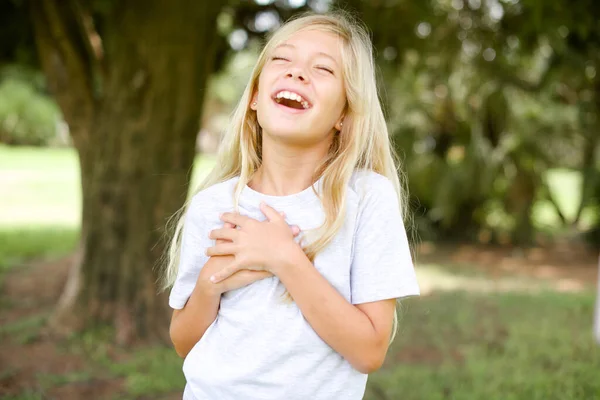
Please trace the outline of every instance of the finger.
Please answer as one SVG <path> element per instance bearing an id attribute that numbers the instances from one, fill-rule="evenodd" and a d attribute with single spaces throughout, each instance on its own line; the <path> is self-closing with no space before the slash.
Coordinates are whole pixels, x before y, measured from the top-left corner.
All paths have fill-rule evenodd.
<path id="1" fill-rule="evenodd" d="M 218 283 L 226 279 L 235 273 L 239 270 L 238 266 L 234 263 L 232 263 L 218 272 L 214 274 L 210 277 L 210 281 L 214 283 Z"/>
<path id="2" fill-rule="evenodd" d="M 290 227 L 293 234 L 293 236 L 297 236 L 300 232 L 300 228 L 296 225 L 293 225 Z"/>
<path id="3" fill-rule="evenodd" d="M 284 217 L 277 211 L 265 203 L 261 201 L 260 208 L 261 210 L 270 222 L 280 221 L 284 221 Z"/>
<path id="4" fill-rule="evenodd" d="M 229 223 L 224 223 L 223 229 L 224 228 L 228 228 L 232 229 L 236 227 L 233 224 Z M 216 242 L 217 244 L 229 242 L 227 240 L 221 239 L 216 239 Z"/>
<path id="5" fill-rule="evenodd" d="M 249 221 L 253 219 L 242 215 L 238 213 L 228 213 L 230 212 L 221 214 L 220 218 L 223 222 L 232 224 L 236 226 L 242 227 Z"/>
<path id="6" fill-rule="evenodd" d="M 222 240 L 235 241 L 240 233 L 236 229 L 230 228 L 219 228 L 221 229 L 216 229 L 211 231 L 209 234 L 209 238 L 211 239 L 218 240 Z"/>
<path id="7" fill-rule="evenodd" d="M 214 246 L 210 247 L 206 249 L 206 255 L 210 257 L 214 256 L 231 255 L 235 254 L 235 250 L 236 248 L 234 244 L 230 242 L 225 242 L 227 243 L 219 243 Z"/>

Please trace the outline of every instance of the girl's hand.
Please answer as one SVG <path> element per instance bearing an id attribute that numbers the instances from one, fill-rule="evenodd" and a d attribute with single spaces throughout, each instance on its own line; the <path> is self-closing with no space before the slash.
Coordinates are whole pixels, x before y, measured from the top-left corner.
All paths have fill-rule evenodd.
<path id="1" fill-rule="evenodd" d="M 217 284 L 211 283 L 210 277 L 224 268 L 234 261 L 234 257 L 230 255 L 224 256 L 211 257 L 202 269 L 198 278 L 198 284 L 202 285 L 203 289 L 214 296 L 219 296 L 223 293 L 243 287 L 260 280 L 273 276 L 271 273 L 264 271 L 259 271 L 241 270 L 222 281 Z M 236 226 L 229 223 L 225 223 L 223 228 L 232 229 Z M 228 243 L 228 241 L 223 239 L 218 239 L 215 243 L 220 244 Z"/>
<path id="2" fill-rule="evenodd" d="M 260 207 L 267 220 L 263 222 L 235 213 L 226 213 L 221 216 L 221 220 L 238 227 L 239 229 L 227 227 L 211 231 L 209 238 L 218 240 L 216 245 L 207 249 L 207 256 L 222 256 L 229 255 L 233 256 L 233 261 L 210 278 L 213 283 L 221 282 L 241 270 L 260 271 L 266 271 L 272 273 L 274 267 L 286 258 L 286 253 L 295 246 L 299 246 L 292 240 L 299 232 L 299 227 L 290 227 L 285 221 L 284 216 L 262 202 Z M 228 242 L 219 241 L 224 240 Z"/>

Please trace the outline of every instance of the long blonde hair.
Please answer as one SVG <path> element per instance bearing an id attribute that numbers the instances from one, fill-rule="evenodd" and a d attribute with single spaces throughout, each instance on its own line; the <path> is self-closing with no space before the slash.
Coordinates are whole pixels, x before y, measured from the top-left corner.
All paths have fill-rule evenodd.
<path id="1" fill-rule="evenodd" d="M 311 241 L 303 248 L 310 260 L 314 261 L 315 256 L 329 244 L 341 227 L 344 221 L 340 216 L 345 215 L 347 186 L 355 169 L 371 170 L 387 177 L 395 186 L 403 216 L 406 209 L 405 192 L 400 184 L 398 163 L 390 143 L 387 127 L 378 94 L 372 44 L 368 33 L 364 26 L 345 12 L 337 11 L 326 14 L 304 14 L 289 21 L 272 34 L 264 47 L 252 72 L 251 77 L 233 114 L 217 156 L 216 165 L 194 193 L 199 192 L 213 185 L 239 176 L 234 195 L 234 202 L 237 206 L 241 192 L 261 164 L 261 131 L 256 114 L 250 107 L 253 95 L 257 89 L 259 76 L 268 57 L 276 47 L 296 32 L 307 29 L 315 29 L 334 34 L 342 39 L 343 76 L 347 101 L 343 126 L 341 132 L 335 136 L 328 155 L 315 173 L 314 182 L 321 177 L 322 183 L 320 196 L 326 219 Z M 176 215 L 177 223 L 168 251 L 168 260 L 165 270 L 163 288 L 169 288 L 176 279 L 179 261 L 184 216 L 188 201 Z M 394 323 L 394 335 L 397 327 L 397 318 L 395 314 Z"/>

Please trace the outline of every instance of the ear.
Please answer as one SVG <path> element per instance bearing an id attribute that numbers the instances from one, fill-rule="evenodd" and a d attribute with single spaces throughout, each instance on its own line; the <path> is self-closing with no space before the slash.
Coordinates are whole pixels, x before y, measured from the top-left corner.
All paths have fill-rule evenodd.
<path id="1" fill-rule="evenodd" d="M 256 91 L 252 97 L 250 105 L 250 108 L 255 111 L 257 110 L 258 95 L 258 91 Z"/>
<path id="2" fill-rule="evenodd" d="M 341 131 L 343 126 L 345 115 L 342 115 L 335 124 L 334 127 L 337 131 Z"/>

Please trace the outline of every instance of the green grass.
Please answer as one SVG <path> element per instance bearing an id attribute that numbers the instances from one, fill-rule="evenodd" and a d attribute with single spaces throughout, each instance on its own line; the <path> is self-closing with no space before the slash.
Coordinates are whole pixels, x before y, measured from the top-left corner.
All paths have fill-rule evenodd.
<path id="1" fill-rule="evenodd" d="M 79 232 L 81 205 L 81 195 L 77 154 L 73 149 L 55 148 L 10 147 L 0 144 L 0 185 L 2 192 L 0 199 L 0 272 L 34 258 L 55 258 L 70 253 L 76 246 Z M 212 156 L 197 156 L 192 177 L 192 187 L 196 186 L 215 163 Z"/>
<path id="2" fill-rule="evenodd" d="M 0 211 L 0 229 L 31 226 L 40 227 L 56 226 L 64 228 L 74 228 L 79 225 L 81 205 L 80 183 L 78 173 L 78 162 L 76 153 L 70 149 L 43 149 L 24 147 L 12 147 L 0 146 L 0 185 L 3 189 Z"/>
<path id="3" fill-rule="evenodd" d="M 89 360 L 90 370 L 81 375 L 101 376 L 105 379 L 112 377 L 124 379 L 124 388 L 129 396 L 125 398 L 135 398 L 146 395 L 153 396 L 181 391 L 185 385 L 185 379 L 181 371 L 183 360 L 179 358 L 171 347 L 163 346 L 140 347 L 134 350 L 113 345 L 111 340 L 114 336 L 114 328 L 110 326 L 104 326 L 71 336 L 63 351 L 81 355 Z M 116 352 L 121 353 L 118 363 L 111 354 Z M 64 379 L 59 376 L 54 379 Z"/>
<path id="4" fill-rule="evenodd" d="M 365 400 L 440 400 L 444 399 L 463 400 L 579 400 L 600 398 L 600 381 L 597 377 L 600 370 L 600 349 L 593 341 L 591 328 L 594 299 L 594 293 L 561 294 L 547 291 L 535 293 L 499 292 L 491 295 L 460 291 L 440 293 L 406 301 L 402 305 L 400 329 L 387 357 L 384 367 L 369 377 Z M 106 339 L 111 336 L 111 327 L 103 330 L 88 333 L 73 339 L 73 345 L 81 350 L 96 364 L 101 366 L 108 375 L 125 379 L 126 398 L 153 396 L 181 391 L 184 385 L 181 368 L 182 361 L 172 349 L 164 347 L 144 348 L 130 353 L 130 357 L 117 364 L 110 360 Z M 45 377 L 46 381 L 62 382 L 71 379 L 85 379 L 91 372 L 83 372 L 76 375 Z"/>
<path id="5" fill-rule="evenodd" d="M 0 339 L 4 337 L 10 336 L 20 344 L 24 344 L 32 342 L 38 338 L 41 328 L 45 325 L 48 316 L 44 313 L 22 318 L 10 323 L 2 325 L 0 328 Z"/>
<path id="6" fill-rule="evenodd" d="M 592 340 L 592 321 L 594 297 L 592 292 L 568 295 L 548 292 L 533 295 L 521 293 L 498 293 L 491 295 L 479 295 L 467 292 L 448 292 L 405 302 L 400 332 L 389 353 L 385 368 L 370 377 L 367 399 L 388 399 L 419 400 L 454 399 L 459 400 L 482 399 L 489 400 L 512 399 L 567 400 L 600 398 L 600 349 Z"/>
<path id="7" fill-rule="evenodd" d="M 10 267 L 15 267 L 28 260 L 36 258 L 54 258 L 67 254 L 74 249 L 77 243 L 79 233 L 78 229 L 74 227 L 30 226 L 17 227 L 9 226 L 0 226 L 0 273 L 4 270 Z"/>
<path id="8" fill-rule="evenodd" d="M 0 187 L 2 187 L 2 197 L 0 201 L 0 229 L 22 227 L 45 227 L 76 228 L 80 225 L 81 195 L 78 159 L 76 152 L 70 148 L 54 148 L 10 147 L 0 144 Z M 192 187 L 196 186 L 214 164 L 214 158 L 210 156 L 197 156 L 192 177 Z"/>
<path id="9" fill-rule="evenodd" d="M 37 379 L 40 387 L 45 388 L 49 388 L 54 386 L 58 386 L 75 383 L 86 382 L 91 380 L 94 378 L 93 374 L 89 371 L 78 371 L 62 374 L 54 374 L 46 373 L 37 375 Z"/>
<path id="10" fill-rule="evenodd" d="M 31 390 L 27 390 L 15 396 L 8 396 L 2 397 L 2 400 L 43 400 L 44 396 L 40 393 L 37 391 Z"/>
<path id="11" fill-rule="evenodd" d="M 173 348 L 161 347 L 145 349 L 136 353 L 132 359 L 122 364 L 114 365 L 111 369 L 114 373 L 125 378 L 125 384 L 127 392 L 132 395 L 137 396 L 174 392 L 175 391 L 182 391 L 185 385 L 185 379 L 182 373 L 182 360 L 174 352 Z"/>

